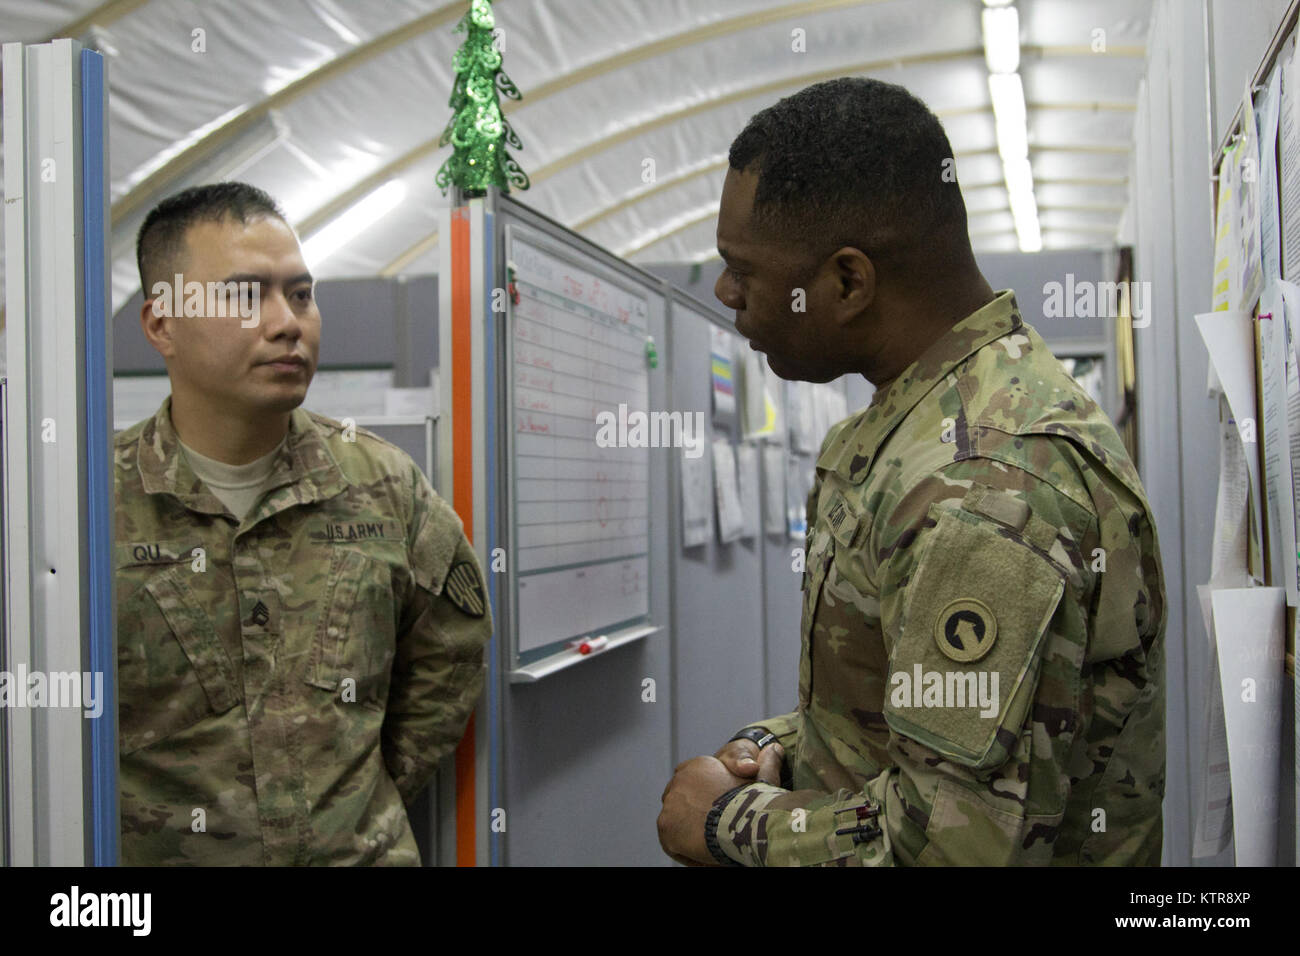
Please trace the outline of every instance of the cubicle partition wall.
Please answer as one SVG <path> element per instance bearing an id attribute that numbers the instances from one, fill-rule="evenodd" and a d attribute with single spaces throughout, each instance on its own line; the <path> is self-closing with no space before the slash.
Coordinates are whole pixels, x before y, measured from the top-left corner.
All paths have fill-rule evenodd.
<path id="1" fill-rule="evenodd" d="M 675 763 L 702 753 L 712 753 L 737 729 L 766 716 L 764 553 L 757 536 L 722 542 L 719 515 L 713 514 L 712 531 L 701 545 L 683 546 L 684 506 L 671 516 L 674 625 L 672 635 L 675 712 L 672 759 Z M 673 294 L 671 367 L 672 407 L 703 412 L 706 425 L 705 453 L 695 465 L 707 477 L 710 509 L 716 494 L 712 443 L 724 439 L 734 450 L 740 438 L 739 416 L 714 416 L 712 329 L 722 330 L 721 340 L 737 350 L 742 342 L 726 321 L 678 293 Z M 744 520 L 761 530 L 760 501 L 741 502 Z M 673 480 L 679 500 L 684 493 L 681 464 L 675 455 Z M 792 594 L 798 596 L 798 577 L 793 577 Z"/>
<path id="2" fill-rule="evenodd" d="M 662 790 L 677 762 L 714 749 L 742 724 L 794 706 L 797 674 L 800 579 L 793 551 L 804 546 L 802 530 L 792 535 L 786 512 L 764 531 L 767 471 L 756 468 L 764 447 L 775 447 L 782 474 L 776 498 L 785 502 L 785 471 L 797 476 L 799 519 L 815 456 L 788 452 L 786 390 L 777 379 L 767 382 L 782 426 L 765 438 L 746 437 L 741 408 L 716 415 L 714 388 L 739 400 L 753 384 L 737 377 L 746 345 L 734 330 L 730 314 L 607 252 L 513 199 L 492 194 L 498 285 L 508 291 L 504 308 L 488 317 L 500 331 L 496 361 L 511 374 L 499 378 L 497 401 L 513 415 L 499 453 L 500 537 L 494 544 L 516 560 L 522 553 L 519 523 L 536 515 L 537 489 L 520 500 L 515 479 L 537 473 L 538 463 L 518 454 L 525 446 L 531 455 L 546 443 L 516 441 L 555 428 L 586 438 L 589 454 L 598 455 L 596 414 L 618 408 L 595 401 L 581 425 L 548 416 L 560 408 L 536 389 L 586 390 L 581 379 L 562 380 L 577 367 L 561 352 L 574 342 L 554 333 L 587 318 L 597 340 L 584 354 L 589 362 L 618 365 L 623 359 L 608 352 L 612 337 L 580 306 L 602 302 L 594 282 L 613 292 L 609 302 L 645 302 L 645 407 L 627 410 L 677 415 L 682 423 L 703 420 L 703 434 L 689 434 L 690 445 L 644 448 L 648 490 L 648 595 L 643 619 L 613 621 L 608 634 L 586 628 L 581 582 L 549 576 L 553 586 L 571 588 L 572 641 L 528 634 L 514 604 L 517 588 L 508 586 L 498 612 L 501 747 L 498 790 L 506 823 L 494 862 L 513 864 L 666 864 L 654 831 Z M 723 544 L 714 492 L 714 440 L 727 442 L 732 460 L 758 470 L 742 507 L 747 532 Z M 712 526 L 701 543 L 685 545 L 686 475 L 702 481 Z M 843 383 L 825 388 L 840 398 L 823 407 L 850 408 Z M 591 393 L 613 403 L 620 394 L 596 382 Z M 546 256 L 511 255 L 518 241 Z M 641 528 L 629 523 L 629 555 L 640 553 L 630 541 Z M 582 638 L 595 639 L 590 653 L 582 653 Z M 624 388 L 634 388 L 630 368 Z"/>

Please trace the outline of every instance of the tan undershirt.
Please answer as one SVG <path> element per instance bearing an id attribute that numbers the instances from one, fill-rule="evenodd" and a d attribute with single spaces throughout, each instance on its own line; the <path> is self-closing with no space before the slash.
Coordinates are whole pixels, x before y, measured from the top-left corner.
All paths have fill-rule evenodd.
<path id="1" fill-rule="evenodd" d="M 265 456 L 243 465 L 232 465 L 203 456 L 179 441 L 179 443 L 197 477 L 207 485 L 241 522 L 260 498 L 263 487 L 273 468 L 273 460 L 287 440 L 287 434 L 281 443 Z"/>

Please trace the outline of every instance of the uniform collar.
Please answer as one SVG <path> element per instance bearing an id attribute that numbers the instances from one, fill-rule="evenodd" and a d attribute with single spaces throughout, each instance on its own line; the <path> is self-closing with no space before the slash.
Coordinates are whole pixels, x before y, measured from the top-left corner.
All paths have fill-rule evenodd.
<path id="1" fill-rule="evenodd" d="M 868 407 L 845 422 L 832 442 L 824 449 L 817 462 L 817 469 L 835 472 L 850 482 L 857 483 L 865 477 L 877 451 L 894 429 L 918 403 L 961 362 L 992 341 L 1022 329 L 1023 325 L 1013 291 L 1005 289 L 986 305 L 957 323 L 886 387 L 876 391 Z"/>
<path id="2" fill-rule="evenodd" d="M 148 494 L 174 494 L 189 510 L 212 514 L 226 514 L 227 508 L 196 475 L 182 450 L 170 416 L 170 394 L 140 432 L 137 447 L 137 461 L 143 489 Z M 344 490 L 349 484 L 309 413 L 300 406 L 291 413 L 288 436 L 275 459 L 265 487 L 268 492 L 289 484 L 291 493 L 281 507 L 330 498 Z M 270 510 L 268 500 L 254 512 L 259 516 Z"/>

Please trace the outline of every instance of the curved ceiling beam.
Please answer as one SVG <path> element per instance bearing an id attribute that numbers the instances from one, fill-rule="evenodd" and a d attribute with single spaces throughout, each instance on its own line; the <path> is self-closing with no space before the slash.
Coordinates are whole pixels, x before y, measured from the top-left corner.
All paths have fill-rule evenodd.
<path id="1" fill-rule="evenodd" d="M 36 43 L 47 43 L 59 38 L 79 38 L 93 26 L 105 26 L 128 14 L 148 0 L 108 0 L 99 5 L 83 16 L 65 25 Z M 0 78 L 0 91 L 3 91 L 3 82 Z"/>
<path id="2" fill-rule="evenodd" d="M 276 92 L 168 161 L 113 204 L 112 217 L 116 222 L 131 213 L 155 190 L 220 148 L 270 111 L 281 107 L 342 73 L 456 17 L 461 5 L 453 2 L 347 52 Z M 758 25 L 880 0 L 805 0 L 758 13 L 745 15 L 691 29 L 603 59 L 539 87 L 528 95 L 530 103 L 549 97 L 576 84 L 673 49 L 746 30 Z M 301 223 L 301 230 L 307 233 L 393 175 L 437 149 L 437 140 L 424 143 L 383 167 L 380 171 L 336 197 Z M 952 58 L 946 55 L 922 55 L 881 61 L 881 65 L 899 67 L 906 63 Z M 1050 48 L 1067 55 L 1093 53 L 1087 46 Z M 1144 47 L 1114 49 L 1110 55 L 1143 56 Z M 553 173 L 557 167 L 553 164 L 533 180 Z M 826 76 L 843 75 L 843 69 L 822 72 Z M 508 113 L 519 104 L 511 100 L 504 107 Z M 112 0 L 125 6 L 140 0 Z M 1038 54 L 1041 58 L 1045 48 L 1038 47 Z"/>
<path id="3" fill-rule="evenodd" d="M 655 194 L 694 178 L 725 170 L 729 161 L 723 159 L 665 179 L 648 188 L 631 193 L 622 199 L 569 224 L 568 228 L 578 232 Z M 1125 186 L 1128 179 L 1081 178 L 1077 179 L 1035 177 L 1035 184 L 1098 186 Z M 962 185 L 963 194 L 986 189 L 1005 189 L 1005 179 L 1000 179 L 993 181 Z M 959 153 L 958 157 L 969 155 L 969 153 Z M 1130 106 L 1125 109 L 1136 109 Z"/>
<path id="4" fill-rule="evenodd" d="M 390 277 L 399 273 L 420 256 L 436 247 L 439 241 L 439 233 L 435 230 L 415 243 L 381 269 L 379 274 L 384 277 Z"/>
<path id="5" fill-rule="evenodd" d="M 801 88 L 812 83 L 845 75 L 867 73 L 885 68 L 983 57 L 982 47 L 972 49 L 920 54 L 808 72 L 797 76 L 745 87 L 639 123 L 597 140 L 529 174 L 530 181 L 537 183 L 591 156 L 649 131 L 699 113 L 740 100 L 793 87 Z M 440 135 L 426 140 L 376 170 L 307 216 L 300 225 L 300 231 L 312 232 L 401 171 L 438 151 Z M 1046 105 L 1028 104 L 1027 109 L 1134 112 L 1134 104 L 1084 102 Z M 552 95 L 575 82 L 570 75 L 542 87 L 546 92 L 541 96 L 529 94 L 530 103 Z M 983 105 L 936 112 L 940 118 L 989 112 L 989 107 Z M 1126 47 L 1113 55 L 1143 55 L 1144 47 Z M 631 55 L 593 65 L 626 65 Z M 502 112 L 509 113 L 522 106 L 520 101 L 507 101 Z M 1039 48 L 1042 52 L 1076 48 Z M 745 26 L 751 25 L 752 18 L 745 18 Z M 1129 152 L 1128 148 L 1122 147 L 1116 151 Z"/>
<path id="6" fill-rule="evenodd" d="M 61 28 L 56 32 L 46 38 L 45 42 L 64 37 L 79 38 L 93 26 L 104 27 L 129 14 L 149 0 L 106 0 L 84 15 Z"/>
<path id="7" fill-rule="evenodd" d="M 956 60 L 983 56 L 982 47 L 963 50 L 921 54 L 901 59 L 897 58 L 818 70 L 763 83 L 748 85 L 648 119 L 591 142 L 529 173 L 530 180 L 536 184 L 581 161 L 653 130 L 737 101 L 794 87 L 800 88 L 822 80 L 850 74 L 865 73 L 897 65 Z M 440 137 L 426 140 L 373 172 L 306 218 L 301 225 L 302 230 L 310 232 L 386 182 L 395 173 L 436 152 Z M 987 107 L 981 106 L 941 112 L 940 116 L 988 112 Z"/>
<path id="8" fill-rule="evenodd" d="M 381 276 L 394 276 L 424 253 L 436 247 L 439 235 L 434 231 L 421 238 L 379 270 Z M 1084 177 L 1036 178 L 1035 185 L 1122 187 L 1128 184 L 1127 178 Z M 1093 146 L 1086 145 L 1072 146 L 1031 146 L 1031 152 L 1061 152 L 1128 153 L 1128 148 L 1113 145 Z M 667 185 L 663 185 L 636 193 L 616 204 L 610 209 L 625 208 Z M 963 192 L 1005 187 L 1005 181 L 1000 180 L 963 186 Z M 980 155 L 997 155 L 997 149 L 991 148 L 957 153 L 956 158 Z M 674 178 L 678 182 L 709 172 L 710 167 Z M 578 229 L 599 219 L 601 215 L 587 217 L 569 228 Z M 726 164 L 715 164 L 719 169 Z M 371 189 L 378 184 L 370 184 Z"/>
<path id="9" fill-rule="evenodd" d="M 382 268 L 378 275 L 389 277 L 396 275 L 425 253 L 437 247 L 439 237 L 436 231 L 423 237 Z M 1044 185 L 1121 188 L 1128 184 L 1126 178 L 1036 178 L 1035 187 Z M 1093 211 L 1101 209 L 1113 212 L 1122 212 L 1123 205 L 1109 204 L 1097 206 L 1051 205 L 1040 209 L 1079 211 Z M 696 218 L 622 254 L 625 258 L 708 217 Z M 962 186 L 963 193 L 994 189 L 1005 190 L 1005 183 L 1002 179 Z M 631 205 L 657 188 L 633 195 L 609 208 L 611 212 Z M 1008 212 L 1004 207 L 991 210 L 968 211 L 968 219 L 990 214 Z M 710 168 L 674 178 L 679 182 L 722 166 L 726 163 L 711 164 Z M 568 227 L 577 232 L 601 216 L 594 216 Z M 971 237 L 1004 234 L 1005 229 L 970 233 Z"/>
<path id="10" fill-rule="evenodd" d="M 115 222 L 136 209 L 158 188 L 199 163 L 273 109 L 279 109 L 340 74 L 356 68 L 379 55 L 461 16 L 464 11 L 464 3 L 458 0 L 413 20 L 402 26 L 372 39 L 327 62 L 263 100 L 178 154 L 131 189 L 113 205 L 112 217 Z M 850 6 L 882 2 L 886 0 L 804 0 L 757 14 L 749 14 L 701 26 L 693 26 L 681 32 L 633 49 L 620 52 L 544 84 L 529 94 L 530 103 L 543 99 L 573 85 L 625 65 L 655 56 L 665 51 L 749 28 L 756 24 Z M 117 3 L 138 4 L 144 0 L 112 0 Z M 509 112 L 514 102 L 507 102 L 502 111 Z"/>
<path id="11" fill-rule="evenodd" d="M 676 234 L 717 216 L 716 206 L 705 213 L 693 216 L 673 228 L 657 233 L 653 236 L 617 250 L 612 250 L 620 258 L 629 258 L 643 250 Z M 994 188 L 1005 189 L 1005 179 L 961 187 L 963 194 L 977 190 Z M 980 211 L 969 215 L 982 215 L 987 211 Z M 569 227 L 578 232 L 578 227 Z"/>
<path id="12" fill-rule="evenodd" d="M 320 66 L 248 108 L 229 122 L 217 128 L 169 160 L 138 183 L 112 205 L 111 217 L 114 225 L 135 211 L 166 183 L 179 177 L 240 135 L 273 110 L 281 108 L 339 75 L 356 68 L 421 34 L 460 17 L 464 11 L 464 2 L 451 2 L 386 33 L 373 38 Z"/>
<path id="13" fill-rule="evenodd" d="M 660 181 L 649 187 L 629 194 L 622 199 L 607 206 L 598 208 L 595 212 L 576 221 L 568 227 L 578 231 L 663 191 L 698 177 L 715 174 L 726 169 L 730 163 L 725 156 L 722 160 L 693 168 Z"/>
<path id="14" fill-rule="evenodd" d="M 690 29 L 626 51 L 619 52 L 543 84 L 526 94 L 526 104 L 521 100 L 508 100 L 502 104 L 502 113 L 508 115 L 520 109 L 559 94 L 574 86 L 673 50 L 751 29 L 755 26 L 842 7 L 885 2 L 887 0 L 805 0 L 755 14 L 749 14 Z M 305 232 L 317 228 L 385 182 L 396 172 L 436 152 L 442 133 L 437 137 L 423 141 L 394 160 L 380 168 L 315 211 L 303 221 L 301 227 Z M 553 164 L 529 176 L 534 183 L 553 174 L 558 167 Z M 881 61 L 880 65 L 893 65 L 923 59 L 919 56 Z M 709 104 L 729 102 L 725 97 L 704 101 Z M 639 124 L 633 130 L 650 129 L 651 125 Z M 667 114 L 671 119 L 690 114 Z M 751 88 L 754 95 L 762 89 Z"/>
<path id="15" fill-rule="evenodd" d="M 675 235 L 709 220 L 716 218 L 717 212 L 714 208 L 706 213 L 693 216 L 671 229 L 658 234 L 646 241 L 639 242 L 635 245 L 614 251 L 615 255 L 629 260 L 643 250 Z M 1054 211 L 1093 212 L 1098 211 L 1120 213 L 1125 207 L 1115 204 L 1090 206 L 1064 205 L 1040 205 L 1038 209 L 1039 213 Z M 968 220 L 993 215 L 1008 215 L 1010 211 L 1009 206 L 968 213 Z M 1005 188 L 1005 182 L 999 182 L 993 185 Z M 973 236 L 983 232 L 969 232 Z M 1007 230 L 997 230 L 998 234 Z"/>

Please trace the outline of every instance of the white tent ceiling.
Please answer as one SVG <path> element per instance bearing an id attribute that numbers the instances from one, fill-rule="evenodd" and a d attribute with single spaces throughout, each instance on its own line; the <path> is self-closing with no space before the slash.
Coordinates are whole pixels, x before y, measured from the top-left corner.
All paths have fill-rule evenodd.
<path id="1" fill-rule="evenodd" d="M 843 75 L 868 75 L 905 85 L 930 105 L 947 128 L 969 212 L 976 251 L 1015 251 L 1017 242 L 998 153 L 976 0 L 497 0 L 492 7 L 505 40 L 504 67 L 525 98 L 502 103 L 525 148 L 514 155 L 533 181 L 521 200 L 634 262 L 703 262 L 714 258 L 715 217 L 729 144 L 753 113 L 812 82 Z M 424 273 L 437 271 L 437 209 L 446 202 L 433 180 L 450 149 L 436 146 L 448 118 L 452 57 L 464 36 L 453 31 L 467 0 L 262 0 L 0 0 L 0 38 L 32 43 L 71 35 L 108 56 L 115 307 L 135 292 L 134 235 L 145 214 L 161 197 L 193 183 L 240 177 L 274 194 L 305 239 L 391 179 L 406 184 L 405 200 L 314 268 L 320 276 Z M 1126 199 L 1136 97 L 1144 66 L 1150 0 L 1019 0 L 1023 75 L 1032 170 L 1045 250 L 1112 245 Z M 791 50 L 796 28 L 806 34 L 806 53 Z M 654 182 L 642 182 L 646 159 L 654 159 Z M 195 52 L 195 30 L 202 30 L 205 52 Z"/>

